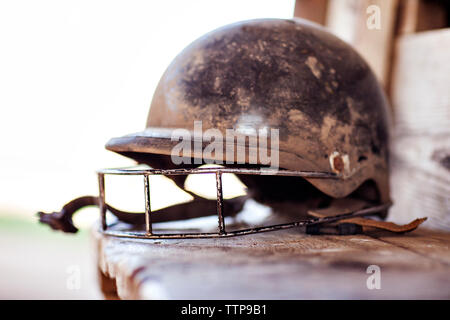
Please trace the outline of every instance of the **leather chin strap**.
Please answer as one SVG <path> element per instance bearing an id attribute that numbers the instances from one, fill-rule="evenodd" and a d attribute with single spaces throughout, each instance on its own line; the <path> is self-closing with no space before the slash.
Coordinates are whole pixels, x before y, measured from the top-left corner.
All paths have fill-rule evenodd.
<path id="1" fill-rule="evenodd" d="M 375 229 L 389 231 L 395 233 L 402 233 L 409 232 L 414 230 L 428 218 L 422 218 L 416 219 L 409 223 L 404 225 L 399 225 L 392 222 L 383 221 L 365 218 L 363 217 L 355 217 L 353 218 L 340 220 L 332 224 L 338 228 L 343 229 L 342 227 L 348 228 L 349 224 L 360 227 L 359 229 L 354 227 L 350 229 L 355 230 L 359 230 L 362 232 L 367 232 Z M 311 210 L 308 210 L 308 214 L 316 218 L 320 218 L 338 215 L 362 209 L 367 205 L 367 202 L 357 199 L 351 199 L 346 198 L 333 200 L 327 208 Z M 320 230 L 314 230 L 314 233 L 320 233 Z"/>
<path id="2" fill-rule="evenodd" d="M 404 225 L 399 225 L 395 223 L 359 217 L 351 217 L 353 218 L 344 219 L 331 223 L 314 225 L 307 229 L 307 233 L 314 234 L 324 234 L 335 233 L 345 235 L 366 232 L 373 230 L 383 230 L 395 233 L 403 233 L 415 230 L 418 226 L 424 222 L 427 218 L 421 218 Z M 190 202 L 175 205 L 158 210 L 152 211 L 152 223 L 186 220 L 189 219 L 212 215 L 216 212 L 217 201 L 205 199 L 193 194 L 194 200 Z M 84 196 L 75 199 L 64 205 L 61 211 L 50 213 L 38 212 L 39 220 L 41 223 L 48 224 L 52 229 L 70 233 L 75 233 L 79 230 L 74 226 L 72 218 L 77 211 L 88 206 L 99 206 L 99 198 L 92 196 Z M 335 216 L 357 211 L 368 207 L 368 202 L 357 199 L 346 198 L 333 200 L 327 208 L 308 210 L 308 215 L 318 218 Z M 145 221 L 145 217 L 144 213 L 123 211 L 106 204 L 106 208 L 121 221 L 127 223 L 134 225 L 144 225 Z M 242 210 L 246 200 L 250 199 L 249 195 L 224 200 L 224 216 L 234 216 Z"/>
<path id="3" fill-rule="evenodd" d="M 152 211 L 152 223 L 175 221 L 183 220 L 201 217 L 215 214 L 217 204 L 217 200 L 210 200 L 195 196 L 193 201 L 175 205 L 157 210 Z M 92 196 L 84 196 L 72 200 L 63 206 L 62 211 L 50 213 L 38 212 L 39 221 L 50 226 L 53 230 L 59 230 L 69 233 L 75 233 L 79 230 L 73 225 L 73 215 L 79 210 L 85 207 L 92 206 L 99 206 L 99 198 Z M 107 209 L 122 222 L 128 223 L 134 225 L 142 225 L 146 222 L 144 213 L 123 211 L 106 204 Z M 248 198 L 248 195 L 224 200 L 224 216 L 234 216 L 241 211 L 245 202 Z"/>

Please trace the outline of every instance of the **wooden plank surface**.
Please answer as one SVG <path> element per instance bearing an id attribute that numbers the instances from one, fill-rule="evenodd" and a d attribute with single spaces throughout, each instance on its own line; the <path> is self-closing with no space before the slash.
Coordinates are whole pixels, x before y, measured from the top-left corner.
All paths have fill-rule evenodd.
<path id="1" fill-rule="evenodd" d="M 400 236 L 386 233 L 378 235 L 374 234 L 372 236 L 379 240 L 416 253 L 422 256 L 439 262 L 444 265 L 450 266 L 450 254 L 441 254 L 450 251 L 450 234 L 447 233 L 424 229 L 419 229 L 408 236 Z"/>
<path id="2" fill-rule="evenodd" d="M 395 235 L 384 233 L 369 235 L 339 236 L 307 236 L 299 230 L 289 230 L 257 234 L 239 237 L 216 239 L 129 240 L 102 236 L 96 231 L 93 238 L 97 246 L 99 269 L 109 283 L 107 295 L 114 297 L 109 289 L 115 285 L 119 297 L 123 299 L 333 299 L 450 298 L 450 235 L 443 233 L 420 230 L 404 235 Z M 381 289 L 367 289 L 367 280 L 371 275 L 366 272 L 370 265 L 380 266 Z"/>

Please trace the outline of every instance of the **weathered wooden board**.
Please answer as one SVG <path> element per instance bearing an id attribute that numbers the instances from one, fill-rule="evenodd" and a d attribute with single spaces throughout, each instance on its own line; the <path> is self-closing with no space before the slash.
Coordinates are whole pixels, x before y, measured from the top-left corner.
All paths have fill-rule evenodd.
<path id="1" fill-rule="evenodd" d="M 308 236 L 295 229 L 230 238 L 217 239 L 167 240 L 131 240 L 106 237 L 94 231 L 94 238 L 98 251 L 98 265 L 108 284 L 116 284 L 118 296 L 123 299 L 328 299 L 431 298 L 450 298 L 450 237 L 446 234 L 428 233 L 422 230 L 405 235 L 377 234 L 372 237 L 367 235 L 343 236 Z M 366 282 L 371 274 L 366 273 L 368 265 L 378 265 L 381 271 L 381 289 L 368 289 Z M 109 290 L 108 297 L 114 297 Z"/>
<path id="2" fill-rule="evenodd" d="M 444 265 L 450 266 L 450 254 L 441 254 L 450 251 L 450 233 L 439 232 L 427 229 L 422 229 L 420 228 L 408 236 L 399 236 L 391 234 L 385 232 L 378 235 L 374 234 L 373 237 L 379 240 L 405 249 L 431 259 L 438 261 Z"/>
<path id="3" fill-rule="evenodd" d="M 394 205 L 391 211 L 390 218 L 400 223 L 419 216 L 428 216 L 427 227 L 450 230 L 450 66 L 449 62 L 450 52 L 450 29 L 443 29 L 402 36 L 396 41 L 391 94 L 395 122 L 392 147 L 392 159 L 391 182 Z"/>
<path id="4" fill-rule="evenodd" d="M 398 137 L 393 145 L 394 153 L 391 172 L 391 194 L 394 204 L 390 211 L 389 218 L 398 223 L 404 223 L 418 217 L 429 217 L 424 224 L 425 227 L 444 230 L 450 230 L 450 167 L 448 163 L 450 140 L 450 135 L 439 137 L 433 136 L 415 137 Z"/>

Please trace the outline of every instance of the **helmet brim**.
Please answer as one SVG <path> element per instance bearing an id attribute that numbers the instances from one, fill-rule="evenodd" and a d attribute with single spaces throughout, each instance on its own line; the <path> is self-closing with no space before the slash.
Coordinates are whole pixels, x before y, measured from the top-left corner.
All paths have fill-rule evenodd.
<path id="1" fill-rule="evenodd" d="M 146 130 L 111 139 L 106 143 L 106 149 L 136 159 L 133 155 L 139 154 L 140 159 L 154 155 L 161 155 L 171 157 L 175 148 L 180 142 L 178 129 L 173 128 L 149 127 Z M 339 179 L 334 180 L 314 178 L 304 178 L 322 192 L 334 198 L 342 198 L 347 196 L 354 191 L 365 181 L 369 179 L 373 180 L 377 186 L 380 194 L 380 200 L 384 202 L 389 201 L 389 190 L 380 187 L 387 184 L 388 178 L 385 170 L 367 172 L 364 166 L 354 172 L 352 176 L 343 180 Z M 331 170 L 327 171 L 320 168 L 313 162 L 308 160 L 301 156 L 287 151 L 289 149 L 283 147 L 283 142 L 280 140 L 279 151 L 279 168 L 303 171 L 332 172 Z M 204 144 L 200 150 L 195 150 L 195 148 L 191 148 L 184 150 L 183 157 L 188 158 L 203 158 L 203 160 L 210 160 L 211 163 L 226 163 L 223 154 L 216 158 L 214 156 L 207 158 L 203 152 Z M 245 151 L 246 159 L 245 164 L 249 164 L 248 160 L 249 150 L 248 144 Z M 196 137 L 193 135 L 190 141 L 195 141 Z"/>

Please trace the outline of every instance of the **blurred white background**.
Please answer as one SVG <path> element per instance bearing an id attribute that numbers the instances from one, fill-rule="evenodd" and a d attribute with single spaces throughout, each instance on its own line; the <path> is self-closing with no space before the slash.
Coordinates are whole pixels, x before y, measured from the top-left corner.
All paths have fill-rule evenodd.
<path id="1" fill-rule="evenodd" d="M 131 161 L 105 150 L 104 145 L 109 138 L 142 130 L 145 125 L 149 105 L 158 80 L 172 59 L 188 44 L 205 33 L 226 24 L 242 20 L 265 17 L 288 18 L 293 16 L 294 0 L 250 0 L 140 1 L 86 0 L 66 1 L 0 0 L 0 253 L 0 298 L 100 298 L 95 280 L 95 264 L 88 255 L 92 252 L 86 231 L 72 238 L 65 235 L 50 233 L 47 227 L 36 224 L 35 211 L 58 211 L 62 205 L 74 197 L 98 192 L 95 171 L 100 168 L 133 165 Z M 186 196 L 167 180 L 157 179 L 152 195 L 153 210 L 170 202 L 187 200 Z M 141 180 L 107 189 L 109 198 L 131 199 L 139 208 L 143 208 Z M 80 267 L 83 285 L 79 291 L 66 290 L 67 268 L 73 265 Z M 88 209 L 76 219 L 77 224 L 87 226 L 97 217 L 97 209 Z M 140 210 L 133 207 L 125 207 L 130 210 Z"/>
<path id="2" fill-rule="evenodd" d="M 132 165 L 131 161 L 105 150 L 104 145 L 109 138 L 142 130 L 154 90 L 160 77 L 173 58 L 188 44 L 205 33 L 223 25 L 241 20 L 262 17 L 288 18 L 293 16 L 294 0 L 272 1 L 253 0 L 249 1 L 232 0 L 224 1 L 199 0 L 193 1 L 46 1 L 0 1 L 0 134 L 1 140 L 0 163 L 0 213 L 32 215 L 36 210 L 54 211 L 71 198 L 81 195 L 98 193 L 95 170 L 99 168 Z"/>

